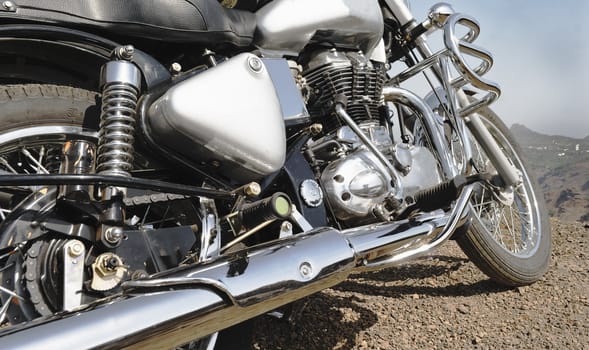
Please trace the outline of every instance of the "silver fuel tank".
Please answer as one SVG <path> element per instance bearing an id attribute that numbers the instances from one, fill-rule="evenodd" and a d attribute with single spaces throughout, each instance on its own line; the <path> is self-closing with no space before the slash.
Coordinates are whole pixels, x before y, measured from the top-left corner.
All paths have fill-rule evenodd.
<path id="1" fill-rule="evenodd" d="M 295 86 L 294 80 L 288 71 L 288 66 L 285 61 L 282 65 L 269 65 L 253 54 L 243 53 L 197 75 L 175 85 L 151 105 L 147 114 L 149 132 L 157 143 L 223 175 L 231 179 L 245 182 L 254 180 L 279 170 L 284 164 L 286 152 L 285 121 L 284 109 L 281 105 L 281 99 L 300 99 L 298 112 L 305 111 L 301 96 L 280 97 L 286 90 L 274 84 L 272 71 L 279 69 L 286 70 L 282 75 L 292 80 L 282 84 Z M 287 88 L 287 93 L 299 91 Z"/>
<path id="2" fill-rule="evenodd" d="M 378 0 L 274 0 L 258 10 L 256 14 L 258 22 L 256 40 L 256 45 L 266 51 L 274 51 L 285 54 L 296 55 L 308 44 L 314 42 L 327 42 L 337 47 L 354 49 L 363 51 L 369 56 L 382 37 L 383 33 L 383 19 Z"/>

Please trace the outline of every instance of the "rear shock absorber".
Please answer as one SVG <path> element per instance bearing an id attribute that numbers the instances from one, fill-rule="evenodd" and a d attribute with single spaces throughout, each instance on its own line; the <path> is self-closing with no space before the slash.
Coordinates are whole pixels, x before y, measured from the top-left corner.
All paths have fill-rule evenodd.
<path id="1" fill-rule="evenodd" d="M 100 125 L 97 172 L 102 175 L 124 176 L 129 177 L 133 161 L 133 148 L 136 110 L 141 81 L 141 72 L 133 63 L 129 62 L 133 56 L 133 46 L 126 46 L 115 50 L 115 60 L 108 62 L 103 68 L 101 73 L 102 85 L 102 111 L 100 119 Z"/>
<path id="2" fill-rule="evenodd" d="M 129 45 L 116 48 L 113 52 L 113 59 L 104 65 L 101 72 L 102 106 L 100 121 L 99 142 L 97 154 L 97 173 L 101 175 L 131 177 L 130 172 L 133 166 L 135 122 L 136 109 L 141 87 L 141 73 L 138 67 L 131 62 L 134 52 L 134 47 Z M 124 207 L 123 200 L 126 193 L 125 189 L 114 187 L 107 187 L 100 190 L 101 199 L 104 205 L 104 210 L 101 218 L 102 226 L 99 230 L 99 238 L 106 246 L 113 247 L 118 245 L 122 237 L 122 225 L 124 221 Z"/>

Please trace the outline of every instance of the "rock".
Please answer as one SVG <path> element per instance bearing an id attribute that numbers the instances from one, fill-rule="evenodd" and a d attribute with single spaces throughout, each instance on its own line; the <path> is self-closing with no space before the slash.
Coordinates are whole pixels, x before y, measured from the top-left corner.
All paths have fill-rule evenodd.
<path id="1" fill-rule="evenodd" d="M 469 314 L 470 312 L 470 308 L 466 305 L 461 305 L 457 307 L 457 311 L 463 314 Z"/>

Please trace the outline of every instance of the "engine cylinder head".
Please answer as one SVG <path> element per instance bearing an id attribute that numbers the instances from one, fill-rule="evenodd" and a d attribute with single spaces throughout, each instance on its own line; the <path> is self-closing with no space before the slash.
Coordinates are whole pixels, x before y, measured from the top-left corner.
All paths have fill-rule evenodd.
<path id="1" fill-rule="evenodd" d="M 368 121 L 378 120 L 380 113 L 380 108 L 383 104 L 382 91 L 386 78 L 384 65 L 372 62 L 360 52 L 341 52 L 334 49 L 319 52 L 312 57 L 305 67 L 304 76 L 310 91 L 308 106 L 311 116 L 322 119 L 328 133 L 343 125 L 333 113 L 333 104 L 337 96 L 343 97 L 347 100 L 346 111 L 357 124 Z"/>

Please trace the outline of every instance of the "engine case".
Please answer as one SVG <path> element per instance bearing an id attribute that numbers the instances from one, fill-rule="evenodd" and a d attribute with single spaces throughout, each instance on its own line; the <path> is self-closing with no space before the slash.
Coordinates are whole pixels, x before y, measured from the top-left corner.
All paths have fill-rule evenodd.
<path id="1" fill-rule="evenodd" d="M 278 91 L 274 84 L 270 73 L 263 60 L 252 54 L 243 53 L 174 86 L 152 104 L 147 115 L 149 132 L 156 141 L 165 147 L 179 153 L 200 164 L 214 164 L 215 170 L 231 179 L 243 182 L 254 180 L 274 172 L 281 168 L 284 163 L 286 154 L 286 142 L 284 120 Z M 301 99 L 300 94 L 290 99 Z M 295 85 L 292 77 L 290 84 Z"/>
<path id="2" fill-rule="evenodd" d="M 362 222 L 375 220 L 377 217 L 373 214 L 376 206 L 382 204 L 389 193 L 393 190 L 391 178 L 388 172 L 372 152 L 361 147 L 356 151 L 340 159 L 333 161 L 324 169 L 321 178 L 330 205 L 337 219 L 344 221 Z M 403 144 L 399 144 L 390 149 L 392 155 L 395 151 L 396 146 L 403 150 L 406 159 L 410 159 L 410 165 L 405 165 L 405 175 L 400 177 L 404 196 L 412 195 L 422 189 L 432 187 L 441 182 L 436 160 L 430 151 L 424 147 Z"/>

